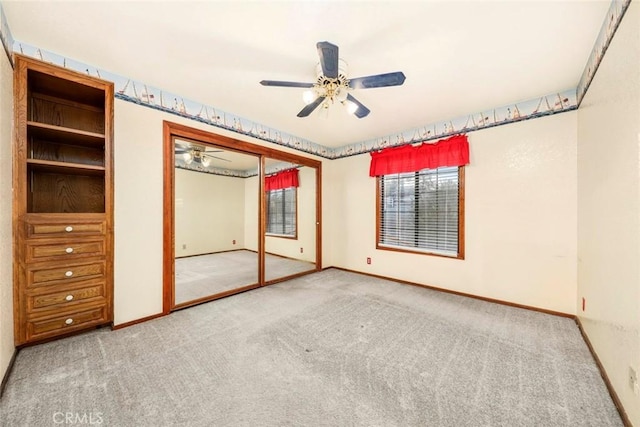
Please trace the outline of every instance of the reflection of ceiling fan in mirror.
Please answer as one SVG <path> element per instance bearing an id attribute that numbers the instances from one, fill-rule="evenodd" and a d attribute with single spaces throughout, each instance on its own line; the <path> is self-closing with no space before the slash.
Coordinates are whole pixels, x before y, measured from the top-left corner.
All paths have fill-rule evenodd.
<path id="1" fill-rule="evenodd" d="M 202 164 L 203 167 L 208 167 L 211 163 L 211 159 L 216 159 L 228 162 L 231 160 L 212 155 L 211 153 L 217 153 L 224 152 L 221 150 L 216 150 L 212 148 L 193 145 L 187 146 L 181 146 L 176 143 L 175 152 L 176 156 L 180 155 L 184 162 L 188 165 L 194 162 Z"/>

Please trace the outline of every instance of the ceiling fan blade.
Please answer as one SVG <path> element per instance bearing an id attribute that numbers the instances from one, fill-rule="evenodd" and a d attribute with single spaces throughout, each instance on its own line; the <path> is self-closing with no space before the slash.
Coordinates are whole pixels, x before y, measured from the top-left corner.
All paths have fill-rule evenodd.
<path id="1" fill-rule="evenodd" d="M 315 85 L 312 83 L 297 82 L 283 81 L 263 80 L 259 83 L 264 86 L 289 87 L 311 88 Z"/>
<path id="2" fill-rule="evenodd" d="M 184 149 L 176 149 L 175 152 L 175 154 L 184 154 L 189 152 L 192 150 Z"/>
<path id="3" fill-rule="evenodd" d="M 325 41 L 323 42 L 318 42 L 317 47 L 318 53 L 324 76 L 328 78 L 337 78 L 339 70 L 338 67 L 338 58 L 339 50 L 337 46 Z"/>
<path id="4" fill-rule="evenodd" d="M 375 75 L 356 78 L 349 80 L 349 87 L 353 89 L 362 89 L 382 87 L 403 85 L 406 77 L 402 72 L 393 72 L 389 73 Z"/>
<path id="5" fill-rule="evenodd" d="M 204 153 L 200 155 L 204 157 L 206 157 L 213 158 L 221 160 L 228 162 L 231 162 L 231 160 L 226 159 L 219 157 L 208 154 L 204 154 Z"/>
<path id="6" fill-rule="evenodd" d="M 217 150 L 210 148 L 206 148 L 205 151 L 207 153 L 219 152 L 223 152 L 223 150 Z"/>
<path id="7" fill-rule="evenodd" d="M 303 108 L 297 115 L 297 117 L 306 117 L 312 112 L 324 101 L 326 97 L 324 96 L 319 96 L 319 97 L 314 100 L 314 101 Z"/>
<path id="8" fill-rule="evenodd" d="M 363 118 L 367 116 L 370 112 L 370 110 L 356 99 L 350 94 L 346 97 L 348 101 L 352 102 L 358 106 L 358 109 L 353 113 L 359 118 Z"/>

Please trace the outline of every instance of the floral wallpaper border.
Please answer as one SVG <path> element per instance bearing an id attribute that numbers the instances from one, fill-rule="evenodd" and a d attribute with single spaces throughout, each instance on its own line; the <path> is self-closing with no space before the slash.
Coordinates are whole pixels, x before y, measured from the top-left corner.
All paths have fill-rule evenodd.
<path id="1" fill-rule="evenodd" d="M 565 91 L 486 110 L 451 119 L 428 124 L 400 132 L 335 148 L 330 148 L 247 119 L 202 103 L 194 101 L 149 85 L 49 52 L 13 39 L 0 3 L 0 38 L 9 58 L 16 52 L 67 68 L 114 82 L 116 98 L 183 117 L 237 133 L 328 159 L 336 159 L 365 153 L 392 146 L 436 140 L 450 136 L 560 113 L 577 109 L 593 78 L 611 40 L 629 5 L 631 0 L 612 0 L 608 13 L 577 87 Z M 234 175 L 232 171 L 220 170 L 215 173 Z"/>

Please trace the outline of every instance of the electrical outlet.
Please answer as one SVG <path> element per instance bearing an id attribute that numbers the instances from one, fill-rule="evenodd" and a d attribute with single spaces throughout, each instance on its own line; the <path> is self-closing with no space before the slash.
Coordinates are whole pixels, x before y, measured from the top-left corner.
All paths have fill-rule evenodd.
<path id="1" fill-rule="evenodd" d="M 303 247 L 300 247 L 300 253 L 303 253 Z"/>
<path id="2" fill-rule="evenodd" d="M 236 240 L 235 239 L 232 241 L 233 245 L 235 245 L 236 244 Z"/>
<path id="3" fill-rule="evenodd" d="M 582 298 L 582 311 L 584 312 L 586 308 L 586 300 L 583 296 Z"/>
<path id="4" fill-rule="evenodd" d="M 182 248 L 183 250 L 187 248 L 187 245 L 186 244 L 182 244 Z"/>
<path id="5" fill-rule="evenodd" d="M 638 387 L 637 373 L 636 372 L 633 368 L 634 367 L 629 366 L 629 387 L 637 393 L 636 390 Z"/>
<path id="6" fill-rule="evenodd" d="M 367 257 L 366 261 L 369 266 L 371 263 L 371 258 L 369 257 Z"/>

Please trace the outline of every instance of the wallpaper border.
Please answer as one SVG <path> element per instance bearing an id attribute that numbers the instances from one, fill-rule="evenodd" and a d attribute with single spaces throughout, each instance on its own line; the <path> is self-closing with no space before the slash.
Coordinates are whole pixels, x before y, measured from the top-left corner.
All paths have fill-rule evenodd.
<path id="1" fill-rule="evenodd" d="M 610 43 L 618 28 L 632 0 L 612 0 L 611 4 L 584 70 L 577 87 L 577 98 L 579 106 L 596 74 L 598 68 Z"/>
<path id="2" fill-rule="evenodd" d="M 0 4 L 0 41 L 9 60 L 13 68 L 13 47 L 15 42 L 13 38 L 1 3 Z"/>

